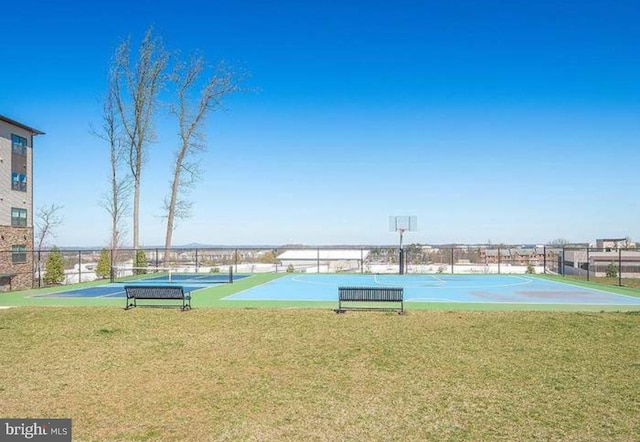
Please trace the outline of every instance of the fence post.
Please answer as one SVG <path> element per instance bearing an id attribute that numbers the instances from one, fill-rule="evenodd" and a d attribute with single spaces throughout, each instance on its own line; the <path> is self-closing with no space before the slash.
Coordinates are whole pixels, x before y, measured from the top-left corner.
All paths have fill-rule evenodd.
<path id="1" fill-rule="evenodd" d="M 499 246 L 497 250 L 498 264 L 498 274 L 501 274 L 501 249 Z"/>
<path id="2" fill-rule="evenodd" d="M 318 246 L 317 251 L 317 272 L 319 275 L 320 271 L 320 250 Z"/>
<path id="3" fill-rule="evenodd" d="M 364 254 L 362 246 L 360 252 L 361 250 L 360 266 L 360 270 L 361 274 L 364 273 L 364 267 L 363 269 L 364 263 L 363 265 L 364 259 Z"/>
<path id="4" fill-rule="evenodd" d="M 238 249 L 236 248 L 234 252 L 235 258 L 234 256 L 235 266 L 235 273 L 239 272 L 238 271 Z"/>
<path id="5" fill-rule="evenodd" d="M 112 248 L 110 251 L 110 264 L 109 279 L 112 284 L 115 280 L 114 268 L 114 264 L 115 256 L 114 258 L 115 253 L 115 249 Z"/>
<path id="6" fill-rule="evenodd" d="M 79 268 L 78 273 L 78 283 L 81 283 L 82 281 L 81 276 L 82 278 L 82 252 L 80 249 L 78 252 L 78 264 Z"/>
<path id="7" fill-rule="evenodd" d="M 543 274 L 546 274 L 547 272 L 547 260 L 546 245 L 544 245 L 543 248 Z"/>
<path id="8" fill-rule="evenodd" d="M 586 256 L 587 264 L 586 268 L 587 272 L 587 281 L 591 280 L 590 279 L 590 254 L 589 256 L 590 251 L 589 247 L 587 247 L 586 252 Z"/>
<path id="9" fill-rule="evenodd" d="M 454 274 L 454 248 L 452 247 L 450 252 L 451 254 L 450 265 L 451 263 L 451 274 Z"/>
<path id="10" fill-rule="evenodd" d="M 618 259 L 618 285 L 621 286 L 622 286 L 622 267 L 621 262 L 622 254 L 622 250 L 620 247 L 618 250 L 619 254 Z"/>
<path id="11" fill-rule="evenodd" d="M 560 265 L 561 263 L 561 268 L 560 272 L 563 277 L 565 276 L 565 247 L 563 244 L 562 249 L 562 259 Z"/>
<path id="12" fill-rule="evenodd" d="M 41 255 L 41 251 L 39 248 L 37 253 L 38 257 L 38 287 L 41 288 L 42 286 L 42 270 Z"/>
<path id="13" fill-rule="evenodd" d="M 198 273 L 199 269 L 199 260 L 198 253 L 199 249 L 197 247 L 195 250 L 195 272 Z"/>

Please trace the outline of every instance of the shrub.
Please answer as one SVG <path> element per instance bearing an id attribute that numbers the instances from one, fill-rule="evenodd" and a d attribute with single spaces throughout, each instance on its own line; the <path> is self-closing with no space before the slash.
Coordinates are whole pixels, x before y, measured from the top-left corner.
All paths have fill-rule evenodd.
<path id="1" fill-rule="evenodd" d="M 59 284 L 63 282 L 64 278 L 64 259 L 60 251 L 57 247 L 53 247 L 48 256 L 46 263 L 46 267 L 45 274 L 43 279 L 46 284 Z"/>
<path id="2" fill-rule="evenodd" d="M 614 278 L 618 276 L 618 269 L 616 265 L 612 262 L 607 266 L 606 272 L 606 276 Z"/>
<path id="3" fill-rule="evenodd" d="M 291 264 L 289 264 L 286 270 L 287 273 L 293 273 L 295 270 L 293 265 Z"/>
<path id="4" fill-rule="evenodd" d="M 101 251 L 96 270 L 96 275 L 101 278 L 107 278 L 110 276 L 111 268 L 111 263 L 109 251 L 105 247 Z"/>
<path id="5" fill-rule="evenodd" d="M 526 270 L 526 274 L 535 274 L 535 269 L 533 265 L 529 263 L 527 266 Z"/>
<path id="6" fill-rule="evenodd" d="M 136 252 L 134 266 L 135 267 L 137 268 L 135 272 L 137 274 L 145 274 L 147 270 L 141 269 L 137 269 L 141 267 L 143 267 L 141 268 L 148 267 L 148 264 L 146 256 L 144 250 L 137 250 Z"/>
<path id="7" fill-rule="evenodd" d="M 218 267 L 212 267 L 210 271 L 210 273 L 218 273 L 220 272 L 220 268 Z"/>

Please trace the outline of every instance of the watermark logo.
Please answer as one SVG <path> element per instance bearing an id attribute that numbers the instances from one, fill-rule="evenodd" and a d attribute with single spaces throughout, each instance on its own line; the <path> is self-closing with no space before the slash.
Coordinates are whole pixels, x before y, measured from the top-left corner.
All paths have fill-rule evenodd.
<path id="1" fill-rule="evenodd" d="M 71 419 L 0 419 L 0 441 L 24 441 L 47 442 L 71 442 Z"/>

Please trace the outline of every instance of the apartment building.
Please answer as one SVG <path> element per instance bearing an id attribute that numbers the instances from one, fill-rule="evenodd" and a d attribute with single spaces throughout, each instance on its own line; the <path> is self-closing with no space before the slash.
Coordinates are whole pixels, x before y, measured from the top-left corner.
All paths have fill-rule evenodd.
<path id="1" fill-rule="evenodd" d="M 33 141 L 35 136 L 44 134 L 43 132 L 11 119 L 0 115 L 0 291 L 4 291 L 31 288 L 33 284 L 33 264 L 32 259 L 33 237 Z"/>
<path id="2" fill-rule="evenodd" d="M 605 238 L 601 239 L 596 239 L 596 248 L 605 251 L 611 251 L 621 249 L 625 249 L 630 247 L 630 242 L 628 238 Z"/>
<path id="3" fill-rule="evenodd" d="M 487 264 L 508 263 L 514 265 L 542 265 L 545 257 L 545 251 L 543 247 L 537 247 L 533 248 L 506 248 L 492 249 L 484 248 L 480 249 L 480 262 L 483 262 Z"/>

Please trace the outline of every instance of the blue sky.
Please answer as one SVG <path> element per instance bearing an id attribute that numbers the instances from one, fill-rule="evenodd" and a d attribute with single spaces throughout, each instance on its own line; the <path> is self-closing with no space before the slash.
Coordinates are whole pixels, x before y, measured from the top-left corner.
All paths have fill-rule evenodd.
<path id="1" fill-rule="evenodd" d="M 252 73 L 247 85 L 255 90 L 228 99 L 226 112 L 212 114 L 207 122 L 208 150 L 202 161 L 207 174 L 192 195 L 194 216 L 178 224 L 173 243 L 244 244 L 395 244 L 398 236 L 387 231 L 389 215 L 417 215 L 419 231 L 406 236 L 405 241 L 427 243 L 544 243 L 557 238 L 585 242 L 601 237 L 629 237 L 640 241 L 640 26 L 640 4 L 636 1 L 430 1 L 366 2 L 138 1 L 133 5 L 117 0 L 99 6 L 84 2 L 24 0 L 3 6 L 4 32 L 0 48 L 6 66 L 0 73 L 0 113 L 47 132 L 36 140 L 34 181 L 36 208 L 54 203 L 64 207 L 64 221 L 54 241 L 60 245 L 106 245 L 109 237 L 109 216 L 98 203 L 108 183 L 108 147 L 89 133 L 89 127 L 100 123 L 100 97 L 105 93 L 108 64 L 117 44 L 129 35 L 136 43 L 152 24 L 170 49 L 202 53 L 211 63 L 223 60 Z M 166 194 L 177 130 L 171 118 L 158 120 L 159 142 L 151 147 L 151 159 L 142 176 L 141 244 L 158 245 L 164 242 L 163 198 Z"/>

